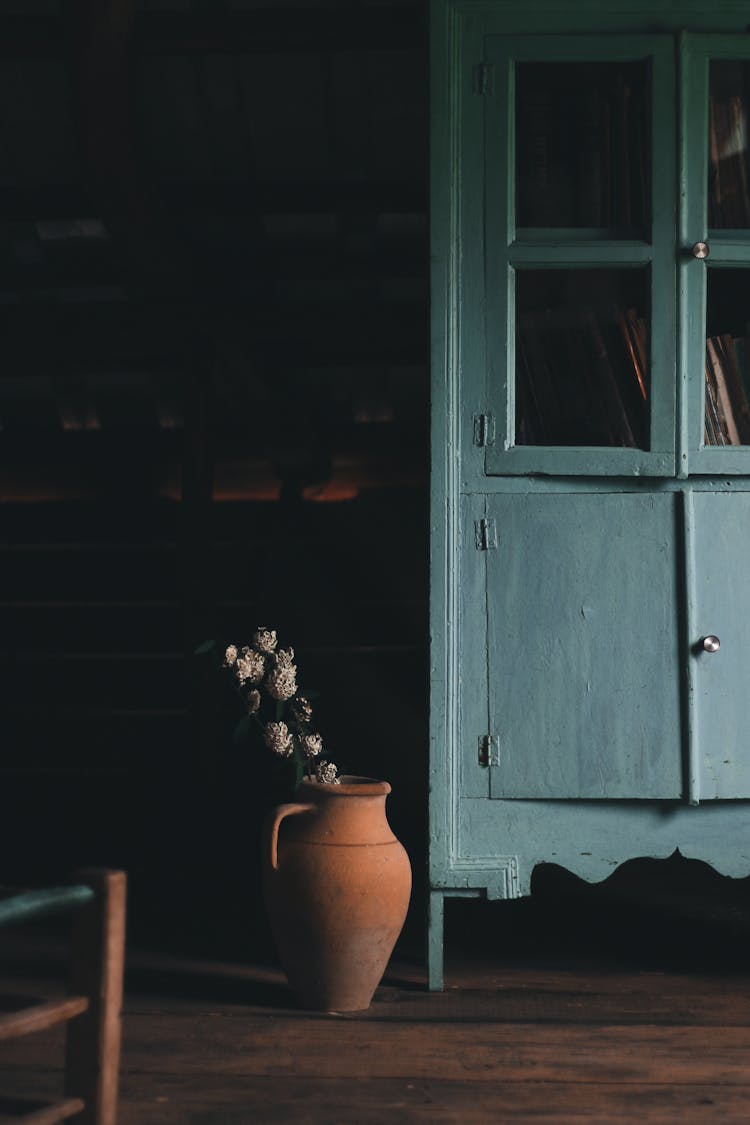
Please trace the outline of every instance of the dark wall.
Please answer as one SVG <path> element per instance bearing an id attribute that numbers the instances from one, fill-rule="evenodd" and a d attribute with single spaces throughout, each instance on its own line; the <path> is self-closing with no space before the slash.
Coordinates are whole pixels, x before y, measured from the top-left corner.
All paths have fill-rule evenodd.
<path id="1" fill-rule="evenodd" d="M 264 747 L 233 742 L 237 703 L 193 651 L 203 639 L 244 642 L 263 623 L 296 649 L 301 682 L 319 692 L 316 708 L 327 751 L 345 771 L 390 779 L 389 817 L 422 875 L 426 831 L 427 659 L 428 306 L 426 8 L 420 4 L 308 4 L 305 8 L 136 4 L 132 21 L 113 27 L 99 5 L 0 3 L 0 81 L 9 109 L 0 128 L 6 163 L 0 191 L 6 221 L 0 224 L 0 576 L 2 580 L 0 738 L 0 881 L 41 883 L 65 878 L 78 863 L 124 866 L 131 876 L 131 932 L 135 941 L 210 943 L 214 932 L 236 934 L 237 952 L 267 943 L 259 896 L 259 829 L 270 806 L 288 796 L 288 781 Z"/>

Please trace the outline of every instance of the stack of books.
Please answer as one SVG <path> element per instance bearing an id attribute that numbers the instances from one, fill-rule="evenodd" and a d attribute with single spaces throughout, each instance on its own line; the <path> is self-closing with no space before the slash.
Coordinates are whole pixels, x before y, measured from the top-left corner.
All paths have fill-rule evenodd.
<path id="1" fill-rule="evenodd" d="M 704 444 L 714 446 L 750 445 L 750 372 L 748 368 L 748 337 L 734 337 L 729 334 L 709 337 L 706 343 L 705 384 Z"/>
<path id="2" fill-rule="evenodd" d="M 648 390 L 649 384 L 647 324 L 634 308 L 581 306 L 576 308 L 544 308 L 520 313 L 518 320 L 516 351 L 516 444 L 555 446 L 618 446 L 648 448 Z"/>

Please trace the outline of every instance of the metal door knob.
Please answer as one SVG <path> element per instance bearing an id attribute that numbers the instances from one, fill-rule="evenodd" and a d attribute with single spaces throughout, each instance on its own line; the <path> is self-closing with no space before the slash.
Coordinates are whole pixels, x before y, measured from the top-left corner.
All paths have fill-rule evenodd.
<path id="1" fill-rule="evenodd" d="M 707 259 L 710 253 L 710 247 L 706 242 L 698 241 L 691 248 L 691 253 L 694 258 L 699 259 Z"/>
<path id="2" fill-rule="evenodd" d="M 721 644 L 720 639 L 714 635 L 708 635 L 702 639 L 702 648 L 708 653 L 712 654 L 717 652 L 720 650 Z"/>

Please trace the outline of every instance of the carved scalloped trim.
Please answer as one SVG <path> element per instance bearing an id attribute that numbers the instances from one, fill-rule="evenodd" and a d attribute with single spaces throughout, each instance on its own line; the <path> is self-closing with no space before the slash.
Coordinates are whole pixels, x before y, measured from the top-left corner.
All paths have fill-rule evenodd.
<path id="1" fill-rule="evenodd" d="M 530 865 L 528 875 L 529 885 L 534 868 L 542 863 L 553 863 L 589 883 L 599 883 L 604 881 L 625 863 L 640 859 L 666 860 L 677 853 L 685 859 L 697 860 L 712 868 L 718 875 L 734 878 L 742 878 L 750 876 L 750 854 L 730 856 L 726 852 L 703 847 L 695 852 L 685 848 L 676 848 L 653 851 L 627 853 L 615 859 L 598 857 L 593 855 L 567 856 L 556 855 L 554 859 L 547 858 L 538 860 Z"/>
<path id="2" fill-rule="evenodd" d="M 435 890 L 441 890 L 447 895 L 474 892 L 493 900 L 526 897 L 531 894 L 531 879 L 534 869 L 541 864 L 552 863 L 591 884 L 602 883 L 625 863 L 640 859 L 666 860 L 677 853 L 686 859 L 697 860 L 712 868 L 720 876 L 734 878 L 750 877 L 750 847 L 747 854 L 739 852 L 733 856 L 704 847 L 693 852 L 690 848 L 672 848 L 624 853 L 616 859 L 584 854 L 538 858 L 527 863 L 519 863 L 519 856 L 481 857 L 452 864 L 445 877 L 433 879 L 432 885 Z"/>

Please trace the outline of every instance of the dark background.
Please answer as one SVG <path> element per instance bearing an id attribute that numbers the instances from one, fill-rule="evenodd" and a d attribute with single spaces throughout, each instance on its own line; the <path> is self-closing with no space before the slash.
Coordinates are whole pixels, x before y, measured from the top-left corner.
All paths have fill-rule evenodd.
<path id="1" fill-rule="evenodd" d="M 0 566 L 2 883 L 42 883 L 64 878 L 79 864 L 122 866 L 129 871 L 131 940 L 265 947 L 265 920 L 259 904 L 259 828 L 268 809 L 292 791 L 266 749 L 231 741 L 238 705 L 193 650 L 204 640 L 247 642 L 259 624 L 276 628 L 282 645 L 295 647 L 301 685 L 317 689 L 316 714 L 327 752 L 344 771 L 390 779 L 389 816 L 422 881 L 426 816 L 428 513 L 427 9 L 414 3 L 58 2 L 0 3 Z"/>

